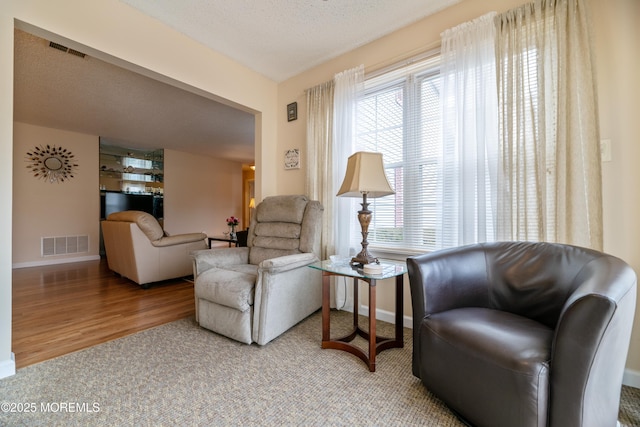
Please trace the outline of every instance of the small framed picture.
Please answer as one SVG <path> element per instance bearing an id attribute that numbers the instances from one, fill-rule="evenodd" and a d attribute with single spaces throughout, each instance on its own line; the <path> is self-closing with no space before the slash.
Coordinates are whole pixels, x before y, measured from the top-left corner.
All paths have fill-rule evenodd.
<path id="1" fill-rule="evenodd" d="M 292 121 L 297 120 L 297 102 L 294 102 L 287 105 L 287 115 L 288 121 Z"/>
<path id="2" fill-rule="evenodd" d="M 300 150 L 296 148 L 297 149 L 290 149 L 285 151 L 284 164 L 285 169 L 289 170 L 290 169 L 300 169 Z"/>

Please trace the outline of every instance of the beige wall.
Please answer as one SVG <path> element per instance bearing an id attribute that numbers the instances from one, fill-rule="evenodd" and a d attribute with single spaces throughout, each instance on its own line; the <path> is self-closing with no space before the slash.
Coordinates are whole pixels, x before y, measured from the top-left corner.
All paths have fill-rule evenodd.
<path id="1" fill-rule="evenodd" d="M 283 153 L 286 149 L 300 146 L 302 150 L 302 169 L 297 171 L 277 170 L 280 192 L 288 194 L 294 194 L 305 191 L 304 180 L 307 164 L 314 161 L 308 154 L 304 145 L 306 138 L 306 103 L 305 90 L 318 84 L 332 79 L 336 73 L 364 64 L 367 73 L 401 61 L 439 46 L 440 33 L 447 29 L 492 11 L 503 11 L 522 4 L 524 0 L 503 0 L 477 1 L 467 0 L 404 28 L 378 40 L 325 63 L 280 84 L 278 94 L 278 153 Z M 395 312 L 395 293 L 392 279 L 377 287 L 377 308 L 382 312 L 391 313 Z M 405 317 L 411 318 L 412 307 L 408 279 L 405 275 L 404 286 L 404 311 Z M 286 122 L 286 105 L 292 102 L 298 102 L 298 120 L 294 122 Z M 367 304 L 367 291 L 363 286 L 360 291 L 362 304 Z M 411 325 L 408 318 L 404 325 Z M 380 255 L 373 250 L 373 254 Z"/>
<path id="2" fill-rule="evenodd" d="M 171 234 L 185 233 L 203 231 L 209 236 L 220 235 L 228 229 L 225 219 L 230 216 L 242 217 L 242 164 L 208 157 L 195 155 L 171 150 L 165 150 L 165 206 L 165 230 Z"/>
<path id="3" fill-rule="evenodd" d="M 100 214 L 98 179 L 98 137 L 78 133 L 52 129 L 20 123 L 14 123 L 13 190 L 13 234 L 12 259 L 13 265 L 25 267 L 37 264 L 61 262 L 65 259 L 83 260 L 87 259 L 99 259 L 99 244 L 98 221 Z M 78 167 L 74 177 L 61 183 L 51 183 L 33 177 L 25 162 L 26 153 L 37 147 L 50 145 L 70 150 L 74 154 Z M 89 253 L 41 257 L 41 237 L 73 236 L 84 235 L 89 236 Z"/>
<path id="4" fill-rule="evenodd" d="M 306 111 L 304 90 L 332 78 L 334 74 L 362 63 L 368 72 L 410 56 L 428 47 L 437 46 L 440 32 L 492 10 L 500 12 L 525 2 L 521 0 L 468 0 L 322 65 L 278 85 L 189 40 L 115 0 L 97 0 L 90 2 L 82 0 L 8 0 L 0 10 L 0 93 L 7 94 L 0 99 L 0 163 L 0 194 L 5 200 L 10 199 L 12 171 L 12 142 L 13 28 L 14 18 L 161 74 L 219 96 L 256 112 L 256 187 L 258 199 L 271 194 L 291 194 L 304 192 L 305 164 L 310 160 L 306 152 Z M 596 32 L 602 136 L 613 141 L 613 162 L 603 165 L 605 235 L 605 250 L 623 258 L 640 272 L 640 245 L 635 243 L 639 236 L 640 198 L 635 189 L 640 180 L 638 164 L 640 152 L 636 139 L 640 132 L 638 79 L 634 76 L 638 63 L 637 42 L 640 38 L 635 20 L 639 15 L 637 0 L 614 0 L 607 2 L 589 0 L 592 5 Z M 9 239 L 0 243 L 0 377 L 10 360 L 11 326 L 11 248 Z M 627 368 L 640 373 L 640 327 L 637 318 Z M 282 166 L 284 150 L 299 147 L 303 153 L 301 170 L 287 171 Z M 11 236 L 11 207 L 4 203 L 0 207 L 0 235 Z M 391 286 L 379 286 L 378 297 L 384 309 L 392 310 Z M 286 104 L 298 101 L 298 121 L 286 122 Z M 165 50 L 168 45 L 179 57 L 166 58 Z M 406 289 L 405 314 L 410 314 L 410 300 Z"/>
<path id="5" fill-rule="evenodd" d="M 352 51 L 281 83 L 278 88 L 278 141 L 277 150 L 279 158 L 277 171 L 276 169 L 279 193 L 294 194 L 305 191 L 304 177 L 307 163 L 312 161 L 306 150 L 306 103 L 305 90 L 331 79 L 337 73 L 363 64 L 367 73 L 439 46 L 440 34 L 444 30 L 473 19 L 490 11 L 503 11 L 524 3 L 524 0 L 491 0 L 479 1 L 467 0 L 399 30 L 374 42 Z M 299 147 L 302 149 L 302 168 L 296 171 L 284 170 L 281 160 L 286 150 Z M 287 122 L 286 105 L 292 102 L 298 102 L 298 121 Z"/>
<path id="6" fill-rule="evenodd" d="M 0 99 L 0 197 L 6 201 L 0 205 L 0 234 L 5 238 L 0 240 L 0 377 L 12 374 L 15 369 L 11 352 L 11 328 L 12 204 L 7 202 L 12 196 L 13 152 L 13 34 L 14 24 L 20 28 L 65 44 L 97 57 L 131 68 L 138 72 L 146 70 L 171 82 L 181 82 L 186 88 L 256 114 L 256 163 L 272 165 L 276 163 L 276 151 L 272 149 L 276 145 L 277 123 L 276 118 L 277 96 L 277 84 L 213 51 L 116 0 L 55 0 L 4 0 L 0 9 L 0 93 L 4 95 Z M 274 169 L 256 167 L 256 193 L 259 198 L 279 193 Z"/>
<path id="7" fill-rule="evenodd" d="M 612 162 L 603 162 L 603 188 L 604 250 L 627 261 L 638 274 L 640 270 L 640 194 L 638 190 L 640 180 L 640 140 L 640 80 L 637 73 L 640 68 L 640 27 L 637 22 L 640 15 L 640 0 L 610 0 L 606 2 L 591 0 L 595 35 L 601 138 L 611 140 L 612 150 Z M 635 386 L 640 388 L 640 299 L 636 305 L 636 315 L 627 368 L 634 371 Z"/>
<path id="8" fill-rule="evenodd" d="M 440 32 L 492 11 L 503 11 L 522 4 L 524 0 L 505 0 L 477 1 L 467 0 L 364 46 L 281 83 L 278 92 L 278 142 L 277 151 L 281 157 L 287 149 L 300 147 L 302 152 L 302 166 L 300 170 L 291 171 L 280 168 L 276 169 L 280 192 L 284 194 L 305 193 L 305 177 L 307 164 L 314 161 L 307 152 L 305 144 L 306 138 L 306 116 L 307 112 L 305 90 L 323 82 L 331 80 L 336 73 L 364 64 L 367 73 L 398 62 L 439 46 Z M 395 310 L 395 293 L 392 279 L 377 288 L 377 309 L 392 314 Z M 405 275 L 404 298 L 404 317 L 411 317 L 411 298 L 407 279 Z M 286 105 L 292 102 L 298 102 L 298 120 L 287 123 L 286 112 Z M 360 291 L 362 304 L 367 304 L 367 290 L 363 287 Z M 407 319 L 404 324 L 408 326 L 411 322 Z"/>
<path id="9" fill-rule="evenodd" d="M 12 249 L 13 267 L 17 268 L 54 263 L 99 259 L 99 226 L 100 210 L 98 185 L 99 155 L 98 136 L 88 135 L 14 122 L 13 187 L 13 244 Z M 242 164 L 229 161 L 170 150 L 165 150 L 164 215 L 164 229 L 171 234 L 175 234 L 204 231 L 208 235 L 221 235 L 227 228 L 225 219 L 232 215 L 240 217 L 242 212 Z M 36 146 L 49 144 L 69 149 L 74 155 L 79 165 L 75 178 L 59 184 L 53 184 L 34 178 L 26 167 L 25 154 Z M 43 237 L 89 235 L 90 253 L 41 257 L 39 238 Z"/>
<path id="10" fill-rule="evenodd" d="M 636 25 L 640 13 L 640 2 L 636 0 L 614 0 L 606 2 L 589 0 L 594 24 L 600 103 L 601 137 L 612 141 L 613 161 L 603 164 L 605 250 L 629 262 L 636 271 L 640 271 L 640 208 L 640 193 L 637 189 L 640 178 L 640 145 L 638 141 L 640 126 L 638 115 L 640 108 L 640 80 L 636 75 L 640 65 L 640 51 L 637 45 L 640 38 L 640 26 Z M 310 160 L 303 143 L 306 138 L 306 120 L 305 89 L 332 79 L 335 73 L 363 64 L 367 73 L 415 54 L 426 48 L 437 47 L 442 31 L 493 10 L 502 12 L 526 2 L 522 0 L 492 0 L 480 1 L 466 0 L 433 16 L 406 27 L 390 35 L 299 75 L 279 85 L 278 100 L 278 154 L 300 145 L 303 151 L 302 170 L 294 172 L 278 169 L 279 191 L 290 194 L 304 191 L 304 178 L 306 165 Z M 627 366 L 628 370 L 627 383 L 631 380 L 636 387 L 640 387 L 640 315 L 637 314 Z M 394 312 L 393 285 L 389 282 L 377 289 L 378 309 Z M 298 102 L 298 121 L 286 122 L 286 103 Z M 406 278 L 405 279 L 404 313 L 411 316 L 411 301 Z M 363 288 L 360 295 L 367 295 Z"/>

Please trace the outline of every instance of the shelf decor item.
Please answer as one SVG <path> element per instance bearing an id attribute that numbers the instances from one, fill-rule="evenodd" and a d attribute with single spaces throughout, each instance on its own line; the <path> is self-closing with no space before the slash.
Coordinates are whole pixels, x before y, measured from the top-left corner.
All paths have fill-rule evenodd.
<path id="1" fill-rule="evenodd" d="M 226 221 L 228 226 L 230 227 L 229 236 L 230 239 L 236 239 L 237 237 L 236 228 L 239 223 L 239 219 L 233 216 L 232 216 L 226 219 Z"/>
<path id="2" fill-rule="evenodd" d="M 42 179 L 51 183 L 59 183 L 74 177 L 75 170 L 79 166 L 76 162 L 75 157 L 70 150 L 52 145 L 47 144 L 46 147 L 42 146 L 36 147 L 30 152 L 26 153 L 27 160 L 30 164 L 26 166 L 33 174 L 35 178 Z"/>

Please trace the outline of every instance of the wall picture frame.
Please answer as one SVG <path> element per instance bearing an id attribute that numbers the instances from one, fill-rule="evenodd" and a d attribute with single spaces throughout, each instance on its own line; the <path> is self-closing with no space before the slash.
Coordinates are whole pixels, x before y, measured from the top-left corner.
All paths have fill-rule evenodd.
<path id="1" fill-rule="evenodd" d="M 289 122 L 292 121 L 297 120 L 297 102 L 294 102 L 287 105 L 287 118 Z"/>
<path id="2" fill-rule="evenodd" d="M 300 169 L 300 150 L 297 148 L 293 149 L 285 150 L 284 161 L 284 168 L 287 170 L 296 169 Z"/>

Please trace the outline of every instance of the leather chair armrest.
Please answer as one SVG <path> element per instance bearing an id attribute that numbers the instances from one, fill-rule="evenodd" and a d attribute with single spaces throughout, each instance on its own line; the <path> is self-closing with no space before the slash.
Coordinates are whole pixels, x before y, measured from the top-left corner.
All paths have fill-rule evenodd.
<path id="1" fill-rule="evenodd" d="M 413 333 L 414 339 L 412 365 L 413 374 L 420 379 L 420 365 L 422 357 L 420 353 L 420 332 L 423 319 L 431 314 L 457 308 L 474 306 L 479 307 L 486 307 L 488 303 L 488 275 L 484 250 L 477 247 L 460 247 L 407 258 L 407 263 L 413 311 Z"/>
<path id="2" fill-rule="evenodd" d="M 456 308 L 469 307 L 488 307 L 489 301 L 489 275 L 484 250 L 476 245 L 445 250 L 408 258 L 407 262 L 414 309 L 418 310 L 418 320 L 422 320 L 427 314 L 440 312 Z"/>
<path id="3" fill-rule="evenodd" d="M 551 364 L 551 410 L 550 419 L 553 425 L 570 425 L 570 420 L 580 419 L 589 420 L 588 426 L 606 425 L 606 420 L 617 419 L 618 408 L 616 399 L 605 402 L 597 396 L 615 396 L 619 394 L 619 386 L 622 381 L 635 310 L 636 296 L 636 276 L 632 269 L 614 257 L 606 256 L 590 262 L 576 278 L 580 284 L 567 300 L 556 327 Z"/>
<path id="4" fill-rule="evenodd" d="M 162 247 L 178 245 L 186 243 L 190 243 L 195 242 L 206 239 L 207 235 L 204 233 L 189 233 L 185 234 L 181 234 L 172 236 L 165 236 L 157 240 L 151 242 L 152 245 L 156 247 Z"/>

